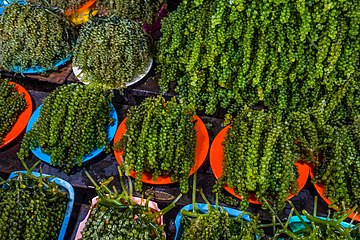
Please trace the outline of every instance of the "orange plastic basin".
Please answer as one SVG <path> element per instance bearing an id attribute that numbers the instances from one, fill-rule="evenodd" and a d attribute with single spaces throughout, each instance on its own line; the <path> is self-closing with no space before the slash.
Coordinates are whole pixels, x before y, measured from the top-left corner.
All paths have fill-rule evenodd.
<path id="1" fill-rule="evenodd" d="M 194 129 L 197 131 L 196 136 L 195 162 L 194 166 L 191 168 L 189 176 L 193 174 L 204 162 L 208 153 L 209 147 L 209 136 L 206 127 L 202 121 L 196 114 L 193 118 L 194 121 L 196 121 Z M 152 179 L 151 173 L 143 172 L 142 177 L 142 182 L 152 184 L 170 184 L 174 182 L 171 180 L 170 176 L 159 176 L 156 181 Z M 127 119 L 126 117 L 121 123 L 118 128 L 114 138 L 114 143 L 118 142 L 126 131 L 126 127 L 125 123 Z M 121 157 L 123 153 L 122 151 L 113 151 L 116 159 L 120 165 L 122 164 Z M 130 175 L 135 178 L 137 172 L 133 171 Z"/>
<path id="2" fill-rule="evenodd" d="M 7 134 L 5 135 L 4 142 L 0 147 L 1 148 L 8 144 L 21 134 L 25 128 L 31 116 L 32 112 L 32 106 L 33 108 L 31 97 L 27 90 L 20 85 L 16 83 L 12 82 L 9 83 L 15 85 L 15 90 L 20 93 L 23 93 L 26 101 L 27 105 L 26 109 L 20 114 L 17 120 L 13 126 L 11 131 Z"/>

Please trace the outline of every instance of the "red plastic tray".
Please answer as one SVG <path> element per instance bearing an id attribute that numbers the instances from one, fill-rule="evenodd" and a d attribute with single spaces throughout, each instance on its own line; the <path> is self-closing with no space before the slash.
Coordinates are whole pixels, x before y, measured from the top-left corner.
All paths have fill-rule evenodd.
<path id="1" fill-rule="evenodd" d="M 195 163 L 190 172 L 189 176 L 193 174 L 204 162 L 208 153 L 209 147 L 209 136 L 206 127 L 202 121 L 198 116 L 194 116 L 192 120 L 196 121 L 195 128 L 196 132 L 197 130 L 196 137 L 195 161 Z M 153 180 L 151 173 L 144 172 L 142 175 L 142 181 L 146 183 L 153 184 L 169 184 L 173 183 L 171 180 L 170 176 L 159 176 L 156 181 Z M 125 123 L 127 119 L 126 117 L 121 123 L 118 128 L 114 138 L 114 142 L 118 142 L 126 131 L 126 127 Z M 113 151 L 116 159 L 120 165 L 122 164 L 121 157 L 123 153 L 120 151 Z M 133 171 L 130 175 L 135 178 L 137 172 Z"/>
<path id="2" fill-rule="evenodd" d="M 20 93 L 23 93 L 27 104 L 27 108 L 20 114 L 17 120 L 13 126 L 11 131 L 5 136 L 4 141 L 4 142 L 0 147 L 1 148 L 8 144 L 21 134 L 25 128 L 31 116 L 33 108 L 31 97 L 27 90 L 20 85 L 16 83 L 12 82 L 9 83 L 11 84 L 15 84 L 15 90 Z"/>
<path id="3" fill-rule="evenodd" d="M 225 140 L 226 134 L 230 126 L 227 126 L 218 133 L 213 142 L 210 151 L 210 162 L 212 170 L 216 178 L 218 179 L 222 176 L 223 168 L 223 161 L 224 157 L 223 142 Z M 306 163 L 298 162 L 294 164 L 298 167 L 299 176 L 298 180 L 299 192 L 304 187 L 307 181 L 310 169 L 310 167 Z M 235 193 L 234 189 L 227 186 L 223 187 L 231 194 L 237 198 L 242 199 L 242 196 Z M 261 204 L 256 198 L 255 194 L 250 194 L 248 201 L 254 204 Z M 290 199 L 296 195 L 292 194 L 287 198 Z"/>

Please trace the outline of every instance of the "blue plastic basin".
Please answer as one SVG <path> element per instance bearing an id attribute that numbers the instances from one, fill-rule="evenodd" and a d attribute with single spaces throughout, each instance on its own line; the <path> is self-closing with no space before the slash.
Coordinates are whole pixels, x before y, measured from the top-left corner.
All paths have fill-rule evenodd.
<path id="1" fill-rule="evenodd" d="M 289 221 L 289 225 L 292 231 L 295 232 L 299 231 L 303 229 L 305 229 L 305 227 L 298 216 L 292 216 Z M 354 227 L 354 225 L 350 225 L 350 224 L 346 222 L 342 222 L 340 223 L 344 228 Z M 301 215 L 302 220 L 307 223 L 311 223 L 310 222 L 306 217 L 307 216 Z M 329 220 L 329 219 L 322 217 L 316 217 L 323 220 Z"/>
<path id="2" fill-rule="evenodd" d="M 26 3 L 26 1 L 22 0 L 0 0 L 0 15 L 1 15 L 6 6 L 10 5 L 12 3 L 17 2 L 22 5 Z"/>
<path id="3" fill-rule="evenodd" d="M 18 66 L 14 66 L 13 68 L 9 69 L 12 72 L 26 74 L 33 74 L 42 73 L 51 70 L 50 68 L 44 68 L 39 66 L 31 67 L 24 69 L 23 69 Z M 54 66 L 57 68 L 58 68 L 63 65 L 71 59 L 72 55 L 70 55 L 64 59 L 60 60 L 55 62 Z"/>
<path id="4" fill-rule="evenodd" d="M 108 142 L 110 143 L 114 137 L 115 133 L 117 129 L 118 121 L 118 117 L 115 109 L 113 105 L 111 103 L 111 110 L 110 115 L 114 120 L 114 121 L 113 125 L 109 126 L 107 135 L 108 137 Z M 41 160 L 49 164 L 51 164 L 51 156 L 43 152 L 41 148 L 39 146 L 38 148 L 31 150 L 35 156 L 39 158 Z M 26 128 L 26 132 L 30 131 L 34 123 L 36 122 L 40 115 L 40 111 L 42 106 L 41 104 L 35 111 L 32 115 L 30 119 Z M 103 146 L 103 147 L 95 149 L 89 154 L 85 155 L 82 162 L 86 162 L 100 154 L 105 148 L 105 146 Z"/>
<path id="5" fill-rule="evenodd" d="M 183 231 L 181 224 L 182 216 L 180 211 L 182 210 L 191 211 L 192 211 L 193 207 L 192 203 L 183 207 L 178 213 L 175 220 L 176 232 L 175 240 L 176 239 L 177 240 L 181 238 Z M 243 212 L 241 211 L 226 207 L 223 207 L 224 211 L 228 212 L 230 217 L 236 217 L 240 216 Z M 208 209 L 208 205 L 203 203 L 197 203 L 197 207 L 199 208 L 200 212 L 207 213 Z M 244 220 L 250 222 L 250 218 L 249 215 L 246 214 L 241 217 L 244 219 Z M 215 208 L 217 206 L 215 205 L 211 205 Z"/>
<path id="6" fill-rule="evenodd" d="M 75 196 L 73 187 L 67 182 L 59 178 L 55 177 L 56 178 L 50 178 L 49 180 L 50 182 L 54 182 L 58 185 L 61 186 L 62 190 L 67 192 L 69 201 L 68 201 L 63 223 L 60 230 L 58 240 L 63 240 L 65 235 L 66 231 L 73 208 L 74 200 Z M 20 173 L 26 174 L 26 171 L 15 171 L 17 172 L 12 172 L 9 177 L 9 179 L 15 178 Z M 32 172 L 33 175 L 38 177 L 39 175 L 40 177 L 40 173 L 36 172 Z M 50 175 L 44 174 L 41 175 L 45 177 Z"/>

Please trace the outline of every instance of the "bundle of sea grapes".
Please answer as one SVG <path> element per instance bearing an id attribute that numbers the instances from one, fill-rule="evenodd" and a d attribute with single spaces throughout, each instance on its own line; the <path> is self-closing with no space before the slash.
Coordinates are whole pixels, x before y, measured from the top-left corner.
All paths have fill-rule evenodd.
<path id="1" fill-rule="evenodd" d="M 39 66 L 46 69 L 55 69 L 54 64 L 59 61 L 64 59 L 70 55 L 72 51 L 72 45 L 75 35 L 71 25 L 67 19 L 62 15 L 40 6 L 34 6 L 29 4 L 21 5 L 16 2 L 7 7 L 0 17 L 0 67 L 19 72 L 30 67 Z"/>
<path id="2" fill-rule="evenodd" d="M 289 132 L 289 127 L 281 121 L 277 120 L 274 115 L 261 111 L 244 108 L 234 120 L 227 132 L 224 144 L 224 152 L 223 173 L 215 189 L 219 191 L 219 187 L 226 185 L 234 189 L 235 193 L 243 197 L 244 201 L 240 202 L 244 210 L 248 205 L 248 199 L 251 194 L 255 195 L 259 202 L 263 203 L 263 198 L 271 202 L 277 210 L 284 209 L 286 200 L 289 196 L 298 192 L 298 187 L 297 178 L 299 174 L 295 162 L 299 160 L 299 156 L 295 151 L 294 139 Z"/>
<path id="3" fill-rule="evenodd" d="M 336 126 L 327 126 L 326 131 L 327 135 L 324 139 L 322 149 L 322 156 L 320 159 L 320 164 L 314 169 L 315 173 L 315 182 L 324 184 L 325 193 L 323 194 L 332 201 L 332 206 L 338 209 L 343 209 L 347 210 L 355 206 L 360 206 L 360 195 L 358 190 L 360 186 L 360 114 L 352 124 L 347 125 L 343 124 L 339 124 Z"/>
<path id="4" fill-rule="evenodd" d="M 94 150 L 108 145 L 108 127 L 113 124 L 114 120 L 110 115 L 111 110 L 111 94 L 99 88 L 77 84 L 61 86 L 45 98 L 41 108 L 39 117 L 30 130 L 26 134 L 22 142 L 18 155 L 19 159 L 24 159 L 29 156 L 29 150 L 40 147 L 42 151 L 51 156 L 51 165 L 58 166 L 67 173 L 75 166 L 81 166 L 84 156 L 91 153 Z"/>
<path id="5" fill-rule="evenodd" d="M 0 215 L 0 239 L 22 239 L 26 240 L 35 239 L 43 240 L 58 239 L 60 229 L 63 223 L 68 200 L 68 194 L 62 190 L 60 186 L 43 175 L 35 176 L 29 171 L 26 173 L 17 173 L 16 177 L 5 181 L 1 182 L 0 199 L 0 204 L 2 208 Z"/>
<path id="6" fill-rule="evenodd" d="M 151 23 L 154 17 L 159 10 L 161 6 L 164 2 L 163 0 L 135 0 L 137 1 L 131 0 L 97 0 L 96 5 L 99 10 L 101 15 L 105 15 L 109 16 L 114 15 L 120 16 L 128 19 L 135 20 L 139 20 L 145 23 Z"/>
<path id="7" fill-rule="evenodd" d="M 268 107 L 270 111 L 282 114 L 312 107 L 324 112 L 327 117 L 335 108 L 340 107 L 341 114 L 352 115 L 352 106 L 360 107 L 359 94 L 359 53 L 360 49 L 359 24 L 360 2 L 356 0 L 344 1 L 322 0 L 316 1 L 292 0 L 270 1 L 256 0 L 252 1 L 242 0 L 229 1 L 225 0 L 186 0 L 163 21 L 162 29 L 163 35 L 160 41 L 158 59 L 161 76 L 159 83 L 163 91 L 167 91 L 170 81 L 177 82 L 177 91 L 182 99 L 189 101 L 210 114 L 214 113 L 218 106 L 234 111 L 245 104 L 250 105 L 261 103 Z"/>
<path id="8" fill-rule="evenodd" d="M 114 16 L 103 18 L 93 18 L 82 27 L 74 52 L 74 56 L 73 65 L 81 69 L 81 77 L 83 81 L 109 88 L 124 88 L 127 82 L 133 81 L 139 74 L 143 74 L 149 65 L 151 60 L 149 45 L 149 39 L 142 30 L 140 23 Z"/>
<path id="9" fill-rule="evenodd" d="M 255 217 L 252 215 L 244 212 L 236 216 L 233 215 L 238 212 L 234 211 L 229 213 L 230 209 L 226 209 L 218 204 L 218 195 L 215 196 L 215 205 L 212 206 L 201 189 L 200 193 L 207 206 L 207 209 L 201 206 L 201 209 L 196 201 L 196 173 L 195 173 L 193 182 L 192 205 L 192 210 L 181 209 L 180 213 L 182 217 L 180 229 L 178 229 L 179 239 L 186 240 L 191 240 L 206 239 L 213 240 L 217 239 L 236 240 L 240 240 L 244 239 L 249 240 L 262 239 L 263 231 L 259 229 L 259 216 Z"/>
<path id="10" fill-rule="evenodd" d="M 115 149 L 123 151 L 123 155 L 124 163 L 127 175 L 136 170 L 136 179 L 135 186 L 137 191 L 141 191 L 142 184 L 141 179 L 144 172 L 151 174 L 152 178 L 156 181 L 159 176 L 170 176 L 173 182 L 180 180 L 180 186 L 181 192 L 186 193 L 188 190 L 188 180 L 190 171 L 195 161 L 196 131 L 194 128 L 195 123 L 192 121 L 193 115 L 193 111 L 186 105 L 180 103 L 174 98 L 170 101 L 165 102 L 164 97 L 160 96 L 156 98 L 147 98 L 141 105 L 132 107 L 127 114 L 126 127 L 126 131 L 120 140 L 115 145 Z"/>
<path id="11" fill-rule="evenodd" d="M 47 7 L 57 8 L 65 12 L 66 11 L 73 11 L 77 9 L 87 2 L 89 0 L 27 0 L 28 3 L 40 5 Z"/>
<path id="12" fill-rule="evenodd" d="M 324 150 L 332 140 L 332 135 L 334 131 L 334 127 L 338 127 L 346 125 L 350 125 L 357 122 L 360 115 L 360 105 L 354 102 L 354 104 L 345 106 L 346 105 L 340 102 L 338 96 L 334 95 L 330 101 L 326 108 L 321 107 L 291 112 L 286 120 L 286 122 L 290 123 L 290 132 L 295 140 L 297 146 L 297 150 L 301 155 L 301 159 L 305 160 L 311 163 L 319 163 L 320 158 Z M 343 94 L 347 94 L 344 91 Z M 331 144 L 328 146 L 332 147 Z M 354 100 L 359 101 L 358 99 Z"/>

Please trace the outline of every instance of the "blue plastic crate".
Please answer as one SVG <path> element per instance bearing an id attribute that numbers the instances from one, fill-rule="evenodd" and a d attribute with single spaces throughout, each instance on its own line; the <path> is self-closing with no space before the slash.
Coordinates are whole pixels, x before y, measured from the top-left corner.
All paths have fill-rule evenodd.
<path id="1" fill-rule="evenodd" d="M 58 240 L 63 240 L 65 236 L 66 231 L 69 221 L 72 212 L 74 201 L 75 196 L 73 187 L 67 182 L 59 178 L 55 177 L 49 179 L 50 182 L 54 182 L 61 187 L 64 191 L 68 192 L 68 197 L 69 201 L 68 201 L 63 223 L 60 230 Z M 19 173 L 25 174 L 27 172 L 25 171 L 15 171 L 17 172 L 12 172 L 9 177 L 9 179 L 15 178 L 18 174 Z M 33 175 L 38 177 L 39 175 L 40 177 L 40 173 L 36 172 L 32 172 Z M 41 176 L 46 177 L 50 175 L 44 174 Z"/>

